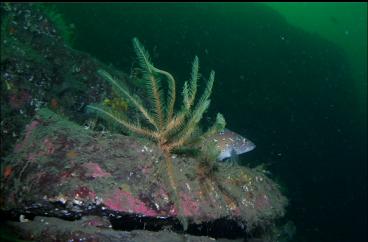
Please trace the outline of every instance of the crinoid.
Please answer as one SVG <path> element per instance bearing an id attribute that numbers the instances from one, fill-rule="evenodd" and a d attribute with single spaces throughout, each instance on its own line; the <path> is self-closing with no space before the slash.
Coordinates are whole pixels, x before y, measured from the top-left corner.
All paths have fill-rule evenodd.
<path id="1" fill-rule="evenodd" d="M 113 120 L 119 124 L 127 131 L 133 134 L 146 137 L 154 141 L 162 151 L 165 158 L 168 176 L 168 181 L 172 189 L 172 193 L 174 196 L 174 201 L 178 207 L 180 216 L 181 216 L 180 198 L 178 196 L 173 169 L 172 153 L 183 148 L 193 148 L 200 140 L 213 134 L 221 130 L 225 127 L 225 120 L 219 112 L 217 115 L 216 122 L 204 133 L 200 130 L 199 123 L 210 104 L 210 98 L 215 76 L 215 72 L 211 71 L 207 84 L 202 95 L 195 105 L 195 101 L 197 92 L 197 84 L 199 77 L 199 61 L 197 56 L 194 58 L 190 80 L 185 82 L 182 93 L 183 97 L 183 103 L 179 110 L 175 110 L 176 92 L 176 82 L 173 76 L 169 73 L 154 66 L 149 57 L 148 53 L 140 43 L 137 38 L 133 38 L 133 44 L 143 76 L 145 87 L 147 94 L 145 101 L 130 92 L 122 83 L 112 77 L 110 74 L 103 70 L 97 72 L 105 79 L 128 101 L 130 106 L 134 107 L 141 116 L 141 119 L 135 122 L 122 113 L 117 113 L 112 110 L 100 105 L 89 105 L 88 108 Z M 186 219 L 180 217 L 181 221 L 186 229 Z M 167 81 L 166 90 L 163 87 L 163 80 Z"/>

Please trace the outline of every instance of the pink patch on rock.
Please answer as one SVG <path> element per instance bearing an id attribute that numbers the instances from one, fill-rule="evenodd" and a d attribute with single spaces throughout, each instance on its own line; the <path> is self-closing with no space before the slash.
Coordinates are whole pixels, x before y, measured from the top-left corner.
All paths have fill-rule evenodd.
<path id="1" fill-rule="evenodd" d="M 169 200 L 169 195 L 166 190 L 165 190 L 163 186 L 160 186 L 158 190 L 154 193 L 154 197 L 158 199 L 158 200 L 162 200 L 167 201 Z"/>
<path id="2" fill-rule="evenodd" d="M 118 189 L 117 188 L 112 196 L 112 197 L 105 199 L 104 204 L 109 208 L 113 210 L 125 212 L 135 213 L 142 214 L 146 216 L 157 216 L 158 214 L 157 212 L 147 207 L 141 200 L 134 197 L 131 193 Z"/>
<path id="3" fill-rule="evenodd" d="M 31 99 L 32 97 L 29 92 L 25 90 L 22 90 L 15 94 L 12 94 L 9 98 L 9 103 L 11 107 L 11 108 L 15 109 L 19 109 L 26 105 Z"/>
<path id="4" fill-rule="evenodd" d="M 255 207 L 258 209 L 265 209 L 269 208 L 271 204 L 270 205 L 270 201 L 267 195 L 265 194 L 259 194 L 256 198 L 255 203 Z"/>
<path id="5" fill-rule="evenodd" d="M 192 198 L 188 193 L 180 193 L 181 201 L 180 205 L 182 206 L 182 211 L 183 215 L 189 217 L 194 216 L 198 216 L 200 212 L 200 204 L 194 200 Z M 174 205 L 172 205 L 170 209 L 169 214 L 171 216 L 177 216 L 179 213 L 178 208 Z"/>
<path id="6" fill-rule="evenodd" d="M 83 166 L 86 170 L 85 176 L 90 177 L 96 178 L 98 177 L 102 177 L 111 176 L 111 174 L 110 173 L 103 170 L 97 163 L 89 162 L 84 164 L 83 165 Z"/>
<path id="7" fill-rule="evenodd" d="M 52 141 L 48 138 L 46 138 L 43 143 L 46 149 L 47 154 L 49 154 L 49 155 L 54 153 L 55 149 L 55 147 Z"/>
<path id="8" fill-rule="evenodd" d="M 32 162 L 34 161 L 39 157 L 45 154 L 44 153 L 43 151 L 39 151 L 41 152 L 31 153 L 29 154 L 27 158 L 29 162 L 30 161 Z"/>
<path id="9" fill-rule="evenodd" d="M 26 126 L 26 133 L 27 131 L 26 136 L 27 137 L 29 136 L 31 131 L 32 131 L 36 128 L 37 128 L 40 123 L 40 121 L 38 120 L 33 120 L 31 123 Z"/>
<path id="10" fill-rule="evenodd" d="M 169 215 L 174 217 L 178 215 L 178 210 L 173 204 L 170 208 L 169 213 Z"/>
<path id="11" fill-rule="evenodd" d="M 84 186 L 80 186 L 81 187 L 77 187 L 79 188 L 75 190 L 73 194 L 76 199 L 80 199 L 78 198 L 85 199 L 91 199 L 91 200 L 95 199 L 96 195 L 96 193 L 88 188 L 89 187 Z"/>
<path id="12" fill-rule="evenodd" d="M 232 214 L 235 216 L 240 216 L 241 215 L 241 211 L 239 207 L 235 207 L 237 208 L 232 209 Z"/>
<path id="13" fill-rule="evenodd" d="M 22 142 L 17 144 L 15 147 L 15 152 L 19 152 L 25 144 L 27 144 L 29 140 L 29 138 L 34 129 L 38 127 L 40 123 L 41 122 L 37 120 L 33 120 L 30 124 L 26 125 L 25 131 L 25 136 Z"/>
<path id="14" fill-rule="evenodd" d="M 152 167 L 151 165 L 145 165 L 138 167 L 140 168 L 142 173 L 145 175 L 150 175 L 148 174 L 152 173 L 153 168 Z"/>
<path id="15" fill-rule="evenodd" d="M 192 197 L 187 193 L 181 193 L 181 205 L 183 208 L 183 215 L 186 216 L 194 216 L 198 215 L 200 206 L 199 207 L 199 203 L 192 199 Z"/>

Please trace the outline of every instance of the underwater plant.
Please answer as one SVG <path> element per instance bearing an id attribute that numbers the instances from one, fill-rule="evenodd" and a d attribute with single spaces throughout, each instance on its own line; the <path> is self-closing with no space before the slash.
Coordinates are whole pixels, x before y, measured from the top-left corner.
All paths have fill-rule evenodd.
<path id="1" fill-rule="evenodd" d="M 148 138 L 156 143 L 163 153 L 165 157 L 169 183 L 171 187 L 176 205 L 178 205 L 179 213 L 181 209 L 173 169 L 173 162 L 171 154 L 183 148 L 196 148 L 196 144 L 215 133 L 225 128 L 225 118 L 219 113 L 217 114 L 216 121 L 206 132 L 202 132 L 199 123 L 210 104 L 210 98 L 215 76 L 215 72 L 211 71 L 207 84 L 202 95 L 195 105 L 199 75 L 199 61 L 197 56 L 194 58 L 190 80 L 185 82 L 182 92 L 183 98 L 183 103 L 179 109 L 175 111 L 176 91 L 176 82 L 173 76 L 169 72 L 156 68 L 151 61 L 148 53 L 137 38 L 133 38 L 133 43 L 134 49 L 138 58 L 140 68 L 143 74 L 147 96 L 146 105 L 140 97 L 132 94 L 125 85 L 117 80 L 104 70 L 98 70 L 98 73 L 105 79 L 129 102 L 129 106 L 134 107 L 142 117 L 135 122 L 127 116 L 125 112 L 118 113 L 105 105 L 88 105 L 87 108 L 100 114 L 104 117 L 111 119 L 119 124 L 127 131 L 133 134 Z M 163 88 L 163 80 L 167 81 L 166 89 Z M 186 228 L 185 221 L 181 220 Z"/>

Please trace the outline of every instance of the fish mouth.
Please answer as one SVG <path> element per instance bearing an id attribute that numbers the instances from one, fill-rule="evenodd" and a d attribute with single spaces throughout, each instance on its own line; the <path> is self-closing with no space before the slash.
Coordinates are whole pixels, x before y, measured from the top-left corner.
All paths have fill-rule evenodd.
<path id="1" fill-rule="evenodd" d="M 256 148 L 256 145 L 252 142 L 250 146 L 250 150 L 252 150 Z"/>
<path id="2" fill-rule="evenodd" d="M 256 147 L 256 145 L 252 142 L 251 142 L 248 144 L 247 145 L 244 151 L 245 152 L 241 152 L 244 153 L 249 152 L 255 149 Z"/>

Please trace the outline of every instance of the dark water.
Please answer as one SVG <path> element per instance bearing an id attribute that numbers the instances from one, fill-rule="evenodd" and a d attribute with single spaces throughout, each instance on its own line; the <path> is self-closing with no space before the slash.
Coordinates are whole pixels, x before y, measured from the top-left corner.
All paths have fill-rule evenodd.
<path id="1" fill-rule="evenodd" d="M 75 25 L 75 39 L 73 47 L 91 54 L 101 60 L 129 73 L 135 57 L 131 43 L 132 37 L 138 37 L 151 54 L 153 61 L 157 66 L 174 74 L 180 85 L 189 77 L 194 54 L 199 56 L 202 75 L 206 78 L 212 68 L 217 72 L 211 106 L 207 116 L 213 119 L 217 111 L 223 113 L 227 121 L 227 127 L 249 138 L 257 144 L 257 149 L 242 157 L 242 162 L 252 167 L 265 162 L 272 173 L 272 177 L 283 185 L 290 201 L 287 217 L 295 223 L 297 230 L 294 241 L 334 242 L 343 241 L 365 241 L 367 221 L 366 208 L 367 197 L 366 168 L 366 97 L 367 69 L 366 42 L 367 30 L 353 29 L 367 19 L 366 3 L 348 5 L 353 9 L 365 9 L 351 16 L 348 29 L 347 18 L 339 18 L 347 11 L 347 7 L 342 8 L 336 5 L 298 8 L 299 14 L 304 14 L 303 23 L 295 21 L 292 26 L 285 18 L 292 16 L 294 8 L 274 4 L 272 9 L 266 5 L 246 3 L 205 3 L 171 3 L 120 3 L 94 4 L 58 4 L 57 7 L 67 21 Z M 334 26 L 338 29 L 342 28 L 354 34 L 349 43 L 327 31 L 326 26 Z M 315 32 L 310 32 L 307 19 L 314 21 Z M 327 10 L 334 14 L 325 16 Z"/>

